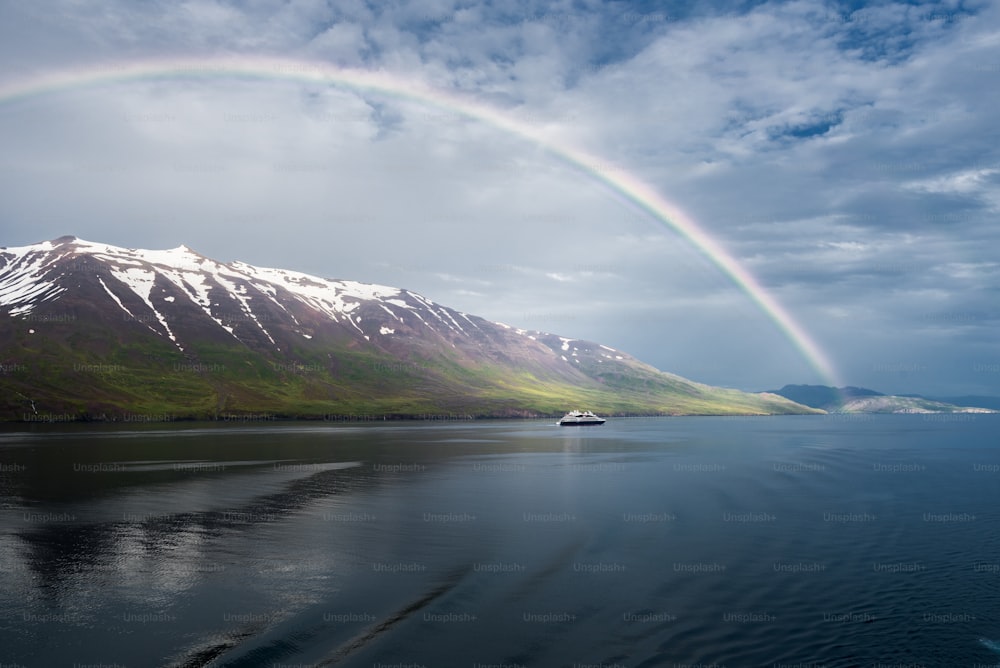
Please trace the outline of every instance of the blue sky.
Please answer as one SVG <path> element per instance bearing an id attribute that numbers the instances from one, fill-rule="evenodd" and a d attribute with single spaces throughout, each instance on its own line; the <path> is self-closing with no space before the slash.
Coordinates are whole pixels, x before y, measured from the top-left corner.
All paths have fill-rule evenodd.
<path id="1" fill-rule="evenodd" d="M 891 392 L 1000 395 L 1000 260 L 1000 136 L 1000 9 L 989 3 L 826 3 L 822 2 L 534 3 L 247 1 L 109 2 L 94 5 L 76 2 L 6 3 L 0 7 L 0 85 L 51 71 L 167 57 L 269 56 L 384 71 L 486 104 L 626 170 L 691 215 L 781 302 L 828 352 L 845 382 Z M 162 78 L 56 92 L 0 105 L 0 245 L 19 245 L 68 234 L 125 246 L 163 248 L 185 244 L 209 256 L 411 288 L 445 304 L 507 323 L 607 343 L 667 370 L 704 382 L 753 390 L 821 380 L 777 328 L 720 271 L 685 240 L 531 144 L 484 124 L 392 97 L 272 80 Z"/>

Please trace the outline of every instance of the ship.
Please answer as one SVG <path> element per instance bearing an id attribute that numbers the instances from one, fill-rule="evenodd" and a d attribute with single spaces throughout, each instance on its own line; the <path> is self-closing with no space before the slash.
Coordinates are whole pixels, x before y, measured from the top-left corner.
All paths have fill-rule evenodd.
<path id="1" fill-rule="evenodd" d="M 590 411 L 582 411 L 572 410 L 556 423 L 560 426 L 587 426 L 604 424 L 606 420 L 596 415 Z"/>

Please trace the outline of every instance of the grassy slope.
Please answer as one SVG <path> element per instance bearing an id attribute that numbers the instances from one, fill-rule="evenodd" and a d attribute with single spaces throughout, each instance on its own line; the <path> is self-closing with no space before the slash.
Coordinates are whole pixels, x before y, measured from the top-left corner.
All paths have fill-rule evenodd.
<path id="1" fill-rule="evenodd" d="M 457 358 L 439 357 L 410 364 L 369 350 L 337 350 L 333 360 L 327 351 L 292 351 L 295 362 L 270 360 L 236 346 L 204 345 L 188 349 L 185 356 L 167 342 L 150 338 L 106 347 L 101 354 L 80 352 L 90 350 L 78 329 L 69 338 L 20 336 L 6 345 L 4 369 L 0 376 L 0 420 L 36 419 L 29 400 L 33 400 L 39 417 L 112 419 L 213 418 L 235 415 L 294 417 L 464 415 L 483 416 L 556 415 L 574 407 L 591 409 L 604 414 L 757 414 L 812 411 L 776 395 L 755 395 L 697 384 L 638 363 L 606 371 L 596 367 L 583 369 L 598 381 L 589 387 L 559 382 L 502 366 L 482 364 L 471 367 Z M 68 394 L 64 388 L 83 388 Z"/>

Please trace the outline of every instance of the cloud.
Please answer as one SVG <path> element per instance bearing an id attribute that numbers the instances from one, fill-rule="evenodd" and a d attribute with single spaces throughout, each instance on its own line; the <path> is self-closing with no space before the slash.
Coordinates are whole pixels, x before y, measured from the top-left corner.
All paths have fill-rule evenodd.
<path id="1" fill-rule="evenodd" d="M 883 4 L 852 11 L 816 1 L 701 4 L 685 12 L 659 12 L 631 3 L 540 4 L 253 2 L 195 1 L 180 3 L 106 2 L 98 9 L 66 1 L 44 12 L 30 3 L 0 8 L 0 57 L 13 77 L 39 70 L 167 55 L 279 55 L 389 71 L 479 100 L 641 178 L 693 216 L 763 282 L 832 355 L 851 383 L 887 391 L 1000 392 L 1000 379 L 969 370 L 1000 357 L 994 340 L 999 156 L 995 110 L 1000 102 L 1000 11 L 991 5 Z M 3 243 L 18 244 L 69 233 L 129 246 L 171 247 L 183 242 L 211 256 L 413 288 L 440 302 L 516 325 L 595 339 L 697 380 L 753 389 L 820 380 L 772 323 L 684 239 L 535 145 L 448 111 L 380 94 L 273 80 L 165 78 L 92 87 L 0 105 Z M 922 371 L 887 373 L 903 364 Z"/>

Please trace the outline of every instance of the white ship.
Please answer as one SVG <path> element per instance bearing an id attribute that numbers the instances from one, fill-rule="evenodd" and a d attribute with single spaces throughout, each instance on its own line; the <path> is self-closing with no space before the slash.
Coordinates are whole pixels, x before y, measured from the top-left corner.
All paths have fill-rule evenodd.
<path id="1" fill-rule="evenodd" d="M 572 410 L 556 423 L 560 426 L 587 426 L 604 424 L 606 420 L 596 415 L 590 411 L 580 411 Z"/>

